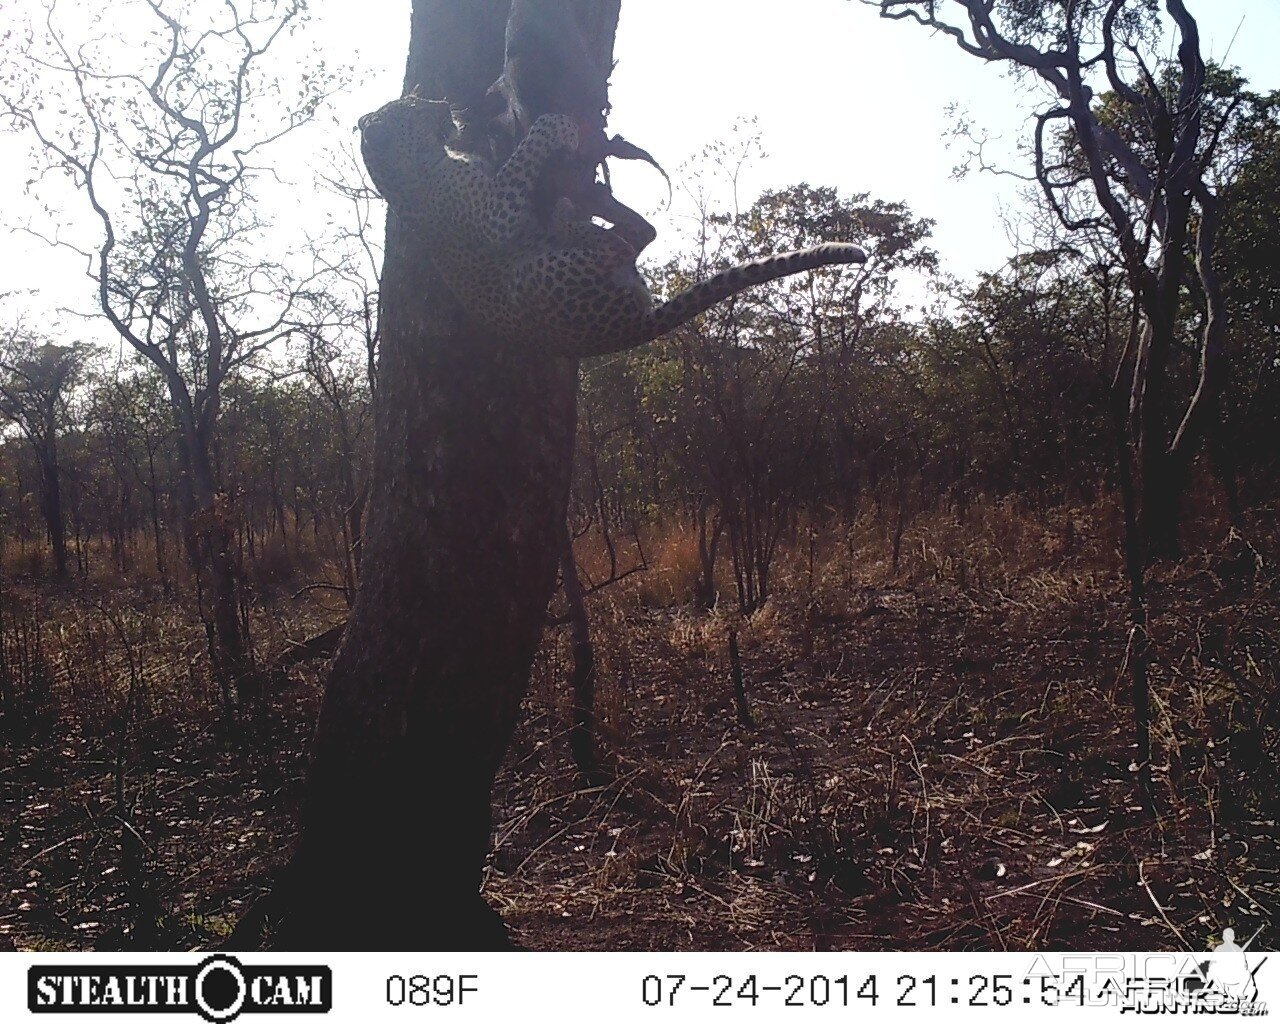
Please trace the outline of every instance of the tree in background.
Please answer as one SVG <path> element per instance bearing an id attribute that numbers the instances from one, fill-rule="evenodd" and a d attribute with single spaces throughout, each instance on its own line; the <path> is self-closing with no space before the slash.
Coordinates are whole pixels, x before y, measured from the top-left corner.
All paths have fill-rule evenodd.
<path id="1" fill-rule="evenodd" d="M 0 416 L 17 425 L 30 445 L 40 469 L 40 506 L 54 561 L 54 575 L 59 580 L 66 580 L 68 573 L 62 475 L 59 453 L 61 439 L 70 424 L 69 400 L 85 361 L 85 349 L 78 345 L 62 345 L 39 341 L 18 327 L 0 341 Z"/>
<path id="2" fill-rule="evenodd" d="M 1280 468 L 1280 454 L 1272 440 L 1280 434 L 1280 289 L 1275 278 L 1280 262 L 1280 162 L 1280 92 L 1261 95 L 1248 89 L 1239 76 L 1218 72 L 1223 85 L 1219 102 L 1234 105 L 1236 110 L 1211 171 L 1218 182 L 1223 211 L 1219 249 L 1223 291 L 1230 314 L 1228 331 L 1233 385 L 1227 393 L 1222 443 L 1231 457 L 1230 473 L 1248 462 L 1254 473 L 1243 482 L 1255 498 L 1268 492 Z"/>
<path id="3" fill-rule="evenodd" d="M 167 552 L 169 511 L 175 486 L 174 424 L 167 393 L 159 376 L 146 368 L 130 373 L 118 365 L 100 370 L 90 379 L 86 401 L 86 434 L 95 433 L 103 440 L 107 462 L 115 469 L 119 491 L 132 485 L 141 489 L 145 525 L 150 529 L 155 571 L 168 590 L 170 583 L 170 569 Z M 121 522 L 115 533 L 120 536 L 118 547 L 125 548 L 124 536 L 138 524 L 122 509 Z"/>
<path id="4" fill-rule="evenodd" d="M 751 256 L 807 247 L 829 238 L 853 239 L 867 251 L 869 260 L 853 273 L 813 272 L 761 287 L 708 314 L 650 350 L 634 356 L 656 447 L 679 464 L 673 476 L 699 532 L 703 601 L 710 600 L 719 537 L 727 541 L 741 613 L 750 614 L 769 598 L 771 568 L 780 540 L 794 528 L 800 507 L 820 504 L 814 500 L 830 476 L 831 432 L 864 407 L 859 383 L 867 380 L 869 326 L 887 317 L 901 274 L 933 268 L 937 257 L 923 245 L 931 227 L 900 204 L 873 201 L 864 194 L 841 200 L 833 189 L 802 186 L 764 194 L 739 215 L 704 214 L 697 259 L 666 268 L 667 287 L 675 288 Z"/>
<path id="5" fill-rule="evenodd" d="M 1233 108 L 1215 110 L 1210 102 L 1211 76 L 1201 55 L 1198 26 L 1181 0 L 1166 0 L 1169 27 L 1178 40 L 1176 66 L 1163 68 L 1155 54 L 1164 25 L 1151 4 L 1126 0 L 1082 0 L 1061 5 L 1030 5 L 1016 1 L 954 0 L 945 4 L 907 0 L 866 0 L 888 18 L 913 20 L 946 33 L 967 52 L 987 61 L 1003 62 L 1046 87 L 1052 98 L 1037 114 L 1034 141 L 1035 175 L 1047 203 L 1066 232 L 1105 232 L 1119 252 L 1138 318 L 1134 342 L 1122 354 L 1117 381 L 1127 380 L 1124 394 L 1132 424 L 1138 522 L 1142 529 L 1142 560 L 1176 554 L 1180 501 L 1192 460 L 1218 417 L 1227 364 L 1224 343 L 1226 320 L 1216 258 L 1221 203 L 1208 171 Z M 1173 364 L 1188 330 L 1182 295 L 1195 278 L 1205 297 L 1198 352 L 1199 377 L 1181 413 L 1175 411 Z"/>
<path id="6" fill-rule="evenodd" d="M 953 314 L 933 319 L 925 345 L 931 360 L 926 373 L 952 401 L 940 405 L 939 421 L 961 429 L 946 442 L 936 439 L 931 450 L 957 445 L 956 457 L 982 475 L 972 483 L 983 493 L 1021 493 L 1037 507 L 1087 499 L 1096 483 L 1098 468 L 1110 462 L 1109 421 L 1104 396 L 1116 353 L 1108 348 L 1105 332 L 1098 329 L 1104 322 L 1114 325 L 1124 310 L 1107 309 L 1100 289 L 1110 287 L 1114 306 L 1116 278 L 1093 279 L 1072 251 L 1038 250 L 1015 257 L 999 272 L 980 275 L 975 286 L 952 289 Z"/>
<path id="7" fill-rule="evenodd" d="M 1164 0 L 1169 24 L 1160 20 L 1153 0 L 1075 0 L 1049 5 L 1013 0 L 862 0 L 893 20 L 910 20 L 943 33 L 976 58 L 1006 64 L 1044 87 L 1052 99 L 1037 112 L 1034 140 L 1034 175 L 1051 210 L 1067 233 L 1106 233 L 1118 250 L 1133 304 L 1132 331 L 1117 361 L 1114 390 L 1116 428 L 1127 440 L 1120 465 L 1131 598 L 1134 709 L 1139 751 L 1137 761 L 1145 790 L 1151 792 L 1145 569 L 1150 559 L 1177 554 L 1180 504 L 1192 461 L 1205 437 L 1216 429 L 1226 377 L 1226 309 L 1217 263 L 1221 202 L 1208 171 L 1235 106 L 1216 112 L 1211 101 L 1211 76 L 1201 53 L 1198 25 L 1182 0 Z M 1187 332 L 1183 296 L 1195 277 L 1203 296 L 1197 380 L 1181 414 L 1175 411 L 1172 365 Z M 1162 67 L 1157 54 L 1161 32 L 1167 28 L 1177 40 L 1176 64 Z"/>
<path id="8" fill-rule="evenodd" d="M 13 59 L 0 110 L 34 140 L 45 169 L 66 174 L 99 231 L 99 245 L 86 255 L 99 310 L 126 344 L 157 371 L 167 386 L 182 462 L 180 493 L 187 553 L 193 568 L 215 676 L 245 705 L 257 703 L 260 688 L 241 602 L 235 553 L 233 504 L 214 461 L 224 383 L 274 341 L 288 335 L 287 321 L 305 282 L 287 268 L 261 259 L 265 227 L 254 204 L 267 148 L 309 120 L 335 81 L 321 63 L 297 85 L 274 78 L 269 65 L 286 38 L 306 19 L 303 0 L 266 0 L 242 9 L 232 2 L 217 8 L 186 9 L 162 0 L 146 0 L 146 34 L 126 41 L 109 32 L 78 41 L 66 34 L 60 9 L 51 3 Z M 79 12 L 86 27 L 99 23 Z"/>

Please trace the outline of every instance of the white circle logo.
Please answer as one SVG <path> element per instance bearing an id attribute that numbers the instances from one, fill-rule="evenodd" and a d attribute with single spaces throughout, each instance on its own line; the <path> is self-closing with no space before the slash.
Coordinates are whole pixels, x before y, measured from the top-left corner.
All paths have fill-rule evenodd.
<path id="1" fill-rule="evenodd" d="M 226 956 L 216 955 L 202 962 L 194 980 L 194 1001 L 199 1012 L 207 1020 L 213 1022 L 226 1022 L 232 1020 L 242 1011 L 247 995 L 247 986 L 245 977 L 238 962 Z"/>

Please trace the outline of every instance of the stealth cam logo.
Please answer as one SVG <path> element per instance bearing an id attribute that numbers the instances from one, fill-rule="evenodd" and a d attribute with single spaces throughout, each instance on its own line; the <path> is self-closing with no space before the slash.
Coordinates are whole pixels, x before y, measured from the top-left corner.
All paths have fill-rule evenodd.
<path id="1" fill-rule="evenodd" d="M 196 966 L 101 966 L 32 966 L 28 975 L 28 1009 L 33 1013 L 194 1013 L 215 1024 L 232 1021 L 242 1013 L 327 1013 L 332 1007 L 332 971 L 326 966 L 281 966 L 243 965 L 231 956 L 214 955 Z"/>

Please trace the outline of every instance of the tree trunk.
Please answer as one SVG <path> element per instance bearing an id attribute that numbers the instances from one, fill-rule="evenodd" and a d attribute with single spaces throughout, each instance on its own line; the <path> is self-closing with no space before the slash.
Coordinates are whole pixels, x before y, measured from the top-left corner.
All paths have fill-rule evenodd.
<path id="1" fill-rule="evenodd" d="M 344 425 L 340 431 L 342 440 L 341 463 L 341 498 L 342 506 L 341 523 L 345 548 L 343 553 L 348 605 L 353 601 L 361 571 L 363 521 L 369 488 L 357 489 L 353 466 L 357 460 L 356 447 L 350 436 L 350 432 Z"/>
<path id="2" fill-rule="evenodd" d="M 698 606 L 708 611 L 714 608 L 717 598 L 715 574 L 718 547 L 724 528 L 724 516 L 717 510 L 713 521 L 713 525 L 709 525 L 710 515 L 710 500 L 704 495 L 699 497 L 695 513 L 695 521 L 697 530 L 700 570 L 699 578 L 695 584 L 695 596 Z"/>
<path id="3" fill-rule="evenodd" d="M 363 523 L 367 494 L 367 490 L 355 498 L 346 510 L 345 517 L 349 539 L 349 554 L 353 567 L 353 579 L 358 583 L 362 567 L 363 537 Z"/>
<path id="4" fill-rule="evenodd" d="M 1149 619 L 1146 592 L 1146 574 L 1148 565 L 1147 542 L 1139 512 L 1133 467 L 1141 460 L 1142 446 L 1132 437 L 1129 419 L 1134 407 L 1134 396 L 1141 380 L 1142 345 L 1139 341 L 1140 311 L 1136 302 L 1130 320 L 1128 335 L 1109 391 L 1112 433 L 1114 442 L 1124 528 L 1124 553 L 1126 574 L 1129 586 L 1129 648 L 1127 660 L 1129 665 L 1136 746 L 1135 760 L 1144 805 L 1149 813 L 1154 813 L 1154 794 L 1151 782 L 1150 689 L 1149 683 L 1150 647 L 1148 627 Z M 1127 402 L 1121 382 L 1131 356 L 1133 352 L 1134 376 Z"/>
<path id="5" fill-rule="evenodd" d="M 561 557 L 576 421 L 577 363 L 494 339 L 469 323 L 433 269 L 423 240 L 393 214 L 389 217 L 382 289 L 381 349 L 375 412 L 374 482 L 364 540 L 362 581 L 344 639 L 331 668 L 316 735 L 298 848 L 269 908 L 274 945 L 290 948 L 466 949 L 504 948 L 506 929 L 479 893 L 490 836 L 490 788 L 516 723 Z M 416 0 L 405 90 L 476 104 L 503 70 L 503 47 L 510 0 Z M 595 41 L 611 55 L 618 3 L 578 2 Z"/>
<path id="6" fill-rule="evenodd" d="M 66 531 L 62 506 L 60 473 L 54 439 L 51 434 L 47 446 L 40 454 L 41 484 L 41 505 L 54 560 L 54 574 L 57 581 L 66 580 L 67 573 Z"/>
<path id="7" fill-rule="evenodd" d="M 1172 451 L 1170 375 L 1169 364 L 1177 341 L 1181 291 L 1186 275 L 1185 247 L 1187 242 L 1190 193 L 1183 187 L 1171 211 L 1169 235 L 1162 240 L 1160 264 L 1155 286 L 1143 303 L 1146 320 L 1143 340 L 1135 366 L 1134 407 L 1138 431 L 1140 482 L 1140 523 L 1148 562 L 1179 557 L 1181 506 L 1191 461 L 1175 457 Z"/>
<path id="8" fill-rule="evenodd" d="M 270 477 L 270 490 L 273 513 L 280 533 L 282 551 L 287 557 L 288 553 L 288 532 L 284 504 L 279 492 L 278 473 L 274 460 L 271 464 Z"/>
<path id="9" fill-rule="evenodd" d="M 575 763 L 583 774 L 590 777 L 598 768 L 595 728 L 595 684 L 596 676 L 595 653 L 590 630 L 590 622 L 585 603 L 584 590 L 578 573 L 571 535 L 566 531 L 564 551 L 561 560 L 561 575 L 568 607 L 572 638 L 573 658 L 572 692 L 573 696 L 573 720 L 570 732 L 570 747 Z"/>
<path id="10" fill-rule="evenodd" d="M 1159 324 L 1149 320 L 1139 349 L 1133 399 L 1136 416 L 1140 496 L 1139 521 L 1145 543 L 1145 559 L 1149 561 L 1177 557 L 1180 496 L 1180 487 L 1167 451 L 1168 409 L 1168 383 L 1167 360 L 1173 337 L 1173 323 Z"/>
<path id="11" fill-rule="evenodd" d="M 204 619 L 215 678 L 224 690 L 228 687 L 234 689 L 240 709 L 256 710 L 261 695 L 258 676 L 253 664 L 251 643 L 239 613 L 239 576 L 232 548 L 232 530 L 226 501 L 216 485 L 206 440 L 197 429 L 179 424 L 182 444 L 184 532 L 189 559 L 196 577 L 201 614 Z M 205 586 L 209 603 L 206 608 Z"/>
<path id="12" fill-rule="evenodd" d="M 155 560 L 156 570 L 159 577 L 167 583 L 167 572 L 165 558 L 164 536 L 161 526 L 158 493 L 158 487 L 153 455 L 149 453 L 148 460 L 150 508 L 150 514 L 155 546 Z"/>

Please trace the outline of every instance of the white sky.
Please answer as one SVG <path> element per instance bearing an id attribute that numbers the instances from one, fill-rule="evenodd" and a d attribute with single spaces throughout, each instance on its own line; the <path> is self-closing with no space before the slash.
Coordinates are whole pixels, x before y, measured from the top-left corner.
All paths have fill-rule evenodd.
<path id="1" fill-rule="evenodd" d="M 651 151 L 671 174 L 710 141 L 727 137 L 735 120 L 755 116 L 769 159 L 752 167 L 741 191 L 747 202 L 765 187 L 783 187 L 801 181 L 908 203 L 916 215 L 937 220 L 934 242 L 948 271 L 964 276 L 998 267 L 1013 251 L 1000 219 L 1002 205 L 1015 201 L 1013 182 L 976 173 L 957 183 L 949 176 L 961 153 L 946 148 L 947 106 L 955 102 L 1009 148 L 1025 130 L 1013 82 L 997 67 L 983 64 L 915 25 L 880 20 L 872 8 L 840 0 L 624 0 L 614 80 L 612 129 Z M 336 99 L 319 127 L 272 150 L 284 166 L 312 161 L 317 147 L 351 140 L 355 119 L 399 93 L 408 40 L 409 0 L 312 0 L 311 37 L 329 63 L 351 62 L 361 81 Z M 1280 0 L 1187 0 L 1200 22 L 1206 56 L 1238 65 L 1258 91 L 1280 88 Z M 52 317 L 59 304 L 90 309 L 90 290 L 79 259 L 7 230 L 0 234 L 0 292 L 33 288 L 38 294 L 18 301 L 31 317 Z M 39 213 L 32 198 L 18 200 L 29 173 L 24 141 L 0 132 L 0 225 L 7 229 Z M 649 215 L 666 237 L 672 236 L 672 214 L 664 212 L 667 188 L 656 171 L 637 165 L 617 168 L 613 183 L 620 198 Z M 298 189 L 282 196 L 281 224 L 320 220 L 325 212 L 303 167 L 293 173 Z M 68 322 L 63 336 L 109 336 L 75 320 Z M 4 0 L 10 15 L 38 0 Z M 0 303 L 0 318 L 10 320 L 16 305 Z"/>

